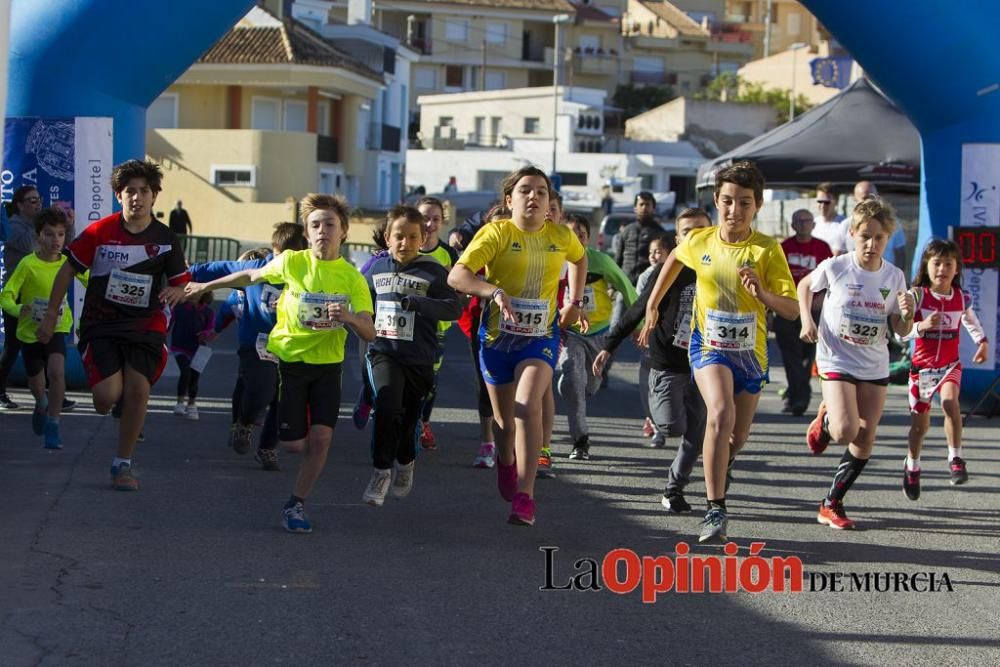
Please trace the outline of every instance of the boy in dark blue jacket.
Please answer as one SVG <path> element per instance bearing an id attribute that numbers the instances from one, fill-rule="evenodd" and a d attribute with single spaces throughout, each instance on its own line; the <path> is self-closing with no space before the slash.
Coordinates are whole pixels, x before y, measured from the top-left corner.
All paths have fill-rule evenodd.
<path id="1" fill-rule="evenodd" d="M 389 212 L 386 239 L 390 255 L 376 260 L 365 274 L 372 292 L 375 314 L 376 337 L 368 352 L 368 371 L 375 394 L 375 406 L 372 450 L 374 469 L 371 480 L 363 495 L 363 501 L 375 507 L 381 506 L 388 492 L 399 499 L 405 497 L 411 491 L 418 433 L 417 427 L 423 403 L 433 386 L 438 344 L 437 339 L 438 321 L 454 321 L 462 314 L 459 296 L 447 285 L 447 270 L 432 257 L 420 255 L 420 248 L 426 238 L 423 216 L 415 207 L 398 205 Z M 392 469 L 397 473 L 392 481 Z"/>
<path id="2" fill-rule="evenodd" d="M 276 321 L 275 308 L 283 286 L 264 283 L 245 286 L 243 313 L 239 319 L 238 336 L 239 377 L 237 384 L 242 390 L 237 397 L 239 405 L 230 431 L 229 444 L 238 454 L 245 454 L 251 448 L 254 426 L 263 423 L 256 459 L 264 470 L 279 471 L 277 452 L 276 398 L 277 394 L 277 360 L 267 349 L 268 336 Z M 282 252 L 288 250 L 302 250 L 308 247 L 301 224 L 285 222 L 276 224 L 272 239 L 272 253 L 261 259 L 242 261 L 224 261 L 193 265 L 190 270 L 196 282 L 208 282 L 243 270 L 260 268 Z"/>

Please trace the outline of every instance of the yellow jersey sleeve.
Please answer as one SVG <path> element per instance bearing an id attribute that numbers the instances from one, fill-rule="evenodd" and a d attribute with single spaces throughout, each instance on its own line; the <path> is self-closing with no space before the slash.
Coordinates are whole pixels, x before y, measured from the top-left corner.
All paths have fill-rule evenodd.
<path id="1" fill-rule="evenodd" d="M 259 276 L 265 281 L 271 284 L 283 284 L 287 282 L 285 279 L 285 269 L 288 259 L 294 254 L 293 251 L 285 251 L 275 257 L 269 262 L 259 269 Z"/>
<path id="2" fill-rule="evenodd" d="M 481 270 L 496 257 L 502 245 L 502 227 L 498 222 L 488 223 L 488 224 L 479 231 L 460 257 L 458 263 L 464 265 L 475 274 Z"/>

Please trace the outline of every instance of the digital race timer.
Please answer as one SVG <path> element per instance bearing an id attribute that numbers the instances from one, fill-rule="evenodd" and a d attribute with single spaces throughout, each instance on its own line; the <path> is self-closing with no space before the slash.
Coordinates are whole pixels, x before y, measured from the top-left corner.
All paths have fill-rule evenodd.
<path id="1" fill-rule="evenodd" d="M 1000 258 L 997 251 L 1000 232 L 1000 227 L 976 226 L 956 226 L 951 228 L 952 239 L 960 249 L 964 268 L 1000 269 Z"/>

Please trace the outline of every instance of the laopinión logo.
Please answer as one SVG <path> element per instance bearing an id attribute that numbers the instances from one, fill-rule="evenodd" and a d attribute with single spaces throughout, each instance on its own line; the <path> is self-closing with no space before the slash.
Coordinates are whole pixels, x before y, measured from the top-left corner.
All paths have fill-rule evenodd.
<path id="1" fill-rule="evenodd" d="M 723 548 L 723 556 L 712 554 L 692 555 L 688 543 L 680 542 L 674 546 L 674 555 L 641 556 L 631 549 L 620 548 L 609 551 L 602 559 L 580 558 L 573 563 L 573 574 L 557 574 L 555 557 L 560 547 L 550 546 L 538 547 L 545 557 L 545 580 L 538 590 L 598 592 L 605 589 L 620 595 L 628 595 L 639 589 L 643 603 L 654 604 L 660 594 L 689 593 L 838 592 L 880 593 L 893 592 L 954 592 L 948 572 L 805 572 L 801 559 L 796 556 L 761 556 L 765 542 L 752 542 L 747 557 L 739 557 L 740 546 L 730 541 Z"/>

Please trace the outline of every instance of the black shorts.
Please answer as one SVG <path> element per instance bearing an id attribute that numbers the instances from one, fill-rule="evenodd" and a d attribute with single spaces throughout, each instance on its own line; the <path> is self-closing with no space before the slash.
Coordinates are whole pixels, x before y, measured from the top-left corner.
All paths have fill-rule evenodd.
<path id="1" fill-rule="evenodd" d="M 80 341 L 78 346 L 89 385 L 93 387 L 100 382 L 123 370 L 126 365 L 143 375 L 152 387 L 160 376 L 168 360 L 168 351 L 162 337 L 148 337 L 140 340 L 126 337 L 103 337 Z"/>
<path id="2" fill-rule="evenodd" d="M 279 427 L 279 439 L 283 441 L 295 441 L 305 438 L 311 424 L 324 425 L 334 429 L 338 418 L 341 399 L 341 382 L 342 364 L 313 364 L 279 361 L 278 373 L 279 377 L 278 417 Z"/>
<path id="3" fill-rule="evenodd" d="M 55 332 L 48 343 L 44 344 L 40 342 L 28 343 L 22 342 L 22 355 L 27 377 L 33 377 L 45 370 L 49 354 L 61 354 L 64 358 L 66 354 L 65 333 Z"/>

